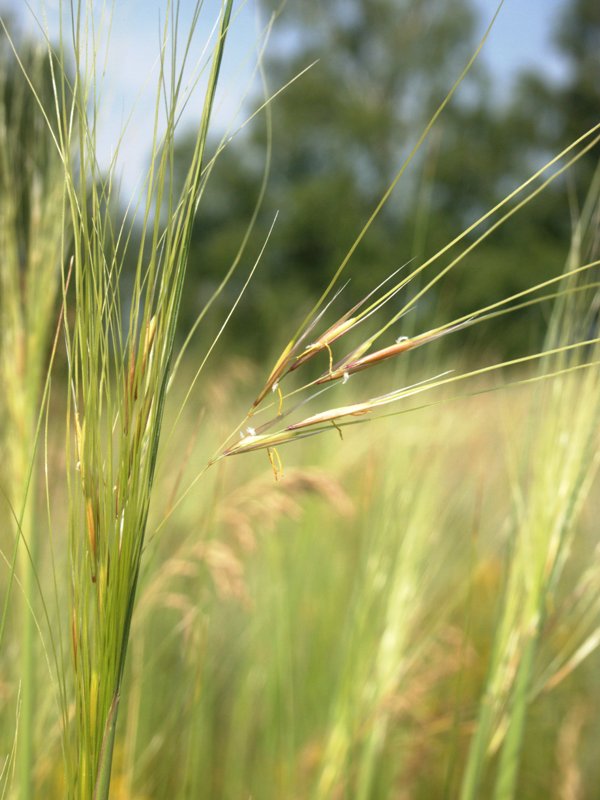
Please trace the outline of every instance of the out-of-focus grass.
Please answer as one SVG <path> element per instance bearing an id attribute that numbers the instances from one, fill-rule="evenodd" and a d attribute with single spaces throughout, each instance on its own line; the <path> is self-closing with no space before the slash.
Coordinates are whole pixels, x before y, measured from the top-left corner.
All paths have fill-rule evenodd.
<path id="1" fill-rule="evenodd" d="M 456 797 L 491 656 L 493 637 L 511 561 L 512 457 L 531 425 L 532 387 L 483 395 L 348 430 L 342 444 L 335 433 L 284 451 L 284 479 L 275 483 L 265 454 L 227 460 L 178 506 L 156 536 L 150 536 L 133 630 L 126 691 L 127 705 L 116 751 L 113 797 L 121 798 Z M 595 720 L 591 712 L 599 692 L 592 679 L 598 660 L 594 655 L 554 689 L 542 691 L 530 707 L 518 797 L 565 797 L 566 785 L 594 786 L 598 770 L 593 759 Z M 248 379 L 242 364 L 208 389 L 205 401 L 213 408 L 218 392 L 224 419 L 204 425 L 201 408 L 189 408 L 169 452 L 181 453 L 181 463 L 162 463 L 154 526 L 160 523 L 175 484 L 183 487 L 227 424 L 227 409 Z M 569 646 L 569 609 L 584 566 L 594 559 L 595 515 L 587 508 L 577 526 L 571 565 L 553 600 L 538 670 Z M 48 797 L 56 768 L 48 772 L 38 790 Z M 194 447 L 191 431 L 200 418 Z"/>
<path id="2" fill-rule="evenodd" d="M 343 443 L 336 432 L 282 449 L 285 476 L 276 482 L 264 452 L 220 461 L 178 505 L 174 503 L 239 416 L 241 400 L 253 378 L 253 367 L 238 361 L 206 383 L 203 395 L 187 406 L 158 464 L 157 487 L 133 627 L 111 796 L 119 800 L 161 798 L 457 797 L 491 661 L 494 636 L 503 612 L 503 594 L 514 558 L 515 459 L 523 466 L 519 479 L 525 487 L 539 472 L 528 444 L 539 409 L 539 384 L 474 396 L 345 430 Z M 561 666 L 599 619 L 593 591 L 600 575 L 596 545 L 598 493 L 591 490 L 576 522 L 567 566 L 551 595 L 534 670 L 538 690 L 529 707 L 516 797 L 588 797 L 599 777 L 595 758 L 598 655 L 593 654 L 559 682 Z M 49 726 L 34 773 L 34 796 L 64 797 L 59 724 Z M 61 487 L 52 485 L 55 521 L 60 525 Z M 18 630 L 7 632 L 5 655 L 15 650 Z M 483 778 L 482 797 L 493 791 L 493 770 Z M 583 393 L 583 377 L 576 375 L 571 386 L 572 397 Z M 3 732 L 9 741 L 15 719 L 3 714 Z M 5 697 L 16 695 L 17 685 L 4 684 Z M 39 669 L 39 695 L 47 679 Z M 550 396 L 560 385 L 547 383 Z"/>
<path id="3" fill-rule="evenodd" d="M 45 516 L 40 489 L 42 483 L 39 464 L 42 418 L 39 403 L 50 387 L 47 371 L 56 325 L 56 299 L 58 294 L 62 244 L 68 237 L 63 208 L 62 165 L 45 132 L 45 122 L 32 107 L 30 86 L 14 78 L 19 69 L 16 60 L 7 58 L 0 34 L 0 453 L 0 551 L 9 564 L 0 602 L 0 639 L 3 655 L 0 674 L 6 682 L 19 684 L 19 715 L 20 747 L 14 750 L 15 738 L 7 726 L 0 734 L 0 747 L 5 755 L 4 774 L 10 774 L 15 755 L 22 800 L 30 799 L 35 747 L 42 731 L 39 723 L 47 707 L 47 697 L 38 690 L 39 668 L 43 660 L 34 623 L 34 614 L 42 615 L 36 574 L 38 555 L 45 542 Z M 48 82 L 49 60 L 44 49 L 23 48 L 21 63 L 28 73 L 31 86 L 47 99 L 52 96 Z M 3 633 L 7 625 L 16 625 L 19 631 L 14 650 L 4 648 Z M 14 578 L 13 567 L 17 569 L 21 591 L 9 616 L 8 603 Z"/>

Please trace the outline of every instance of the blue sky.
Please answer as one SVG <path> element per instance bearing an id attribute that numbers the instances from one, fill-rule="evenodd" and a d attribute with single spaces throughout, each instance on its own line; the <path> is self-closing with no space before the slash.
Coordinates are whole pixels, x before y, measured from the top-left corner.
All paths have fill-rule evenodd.
<path id="1" fill-rule="evenodd" d="M 108 162 L 131 108 L 135 108 L 121 146 L 123 182 L 126 193 L 131 192 L 145 171 L 152 127 L 152 111 L 157 70 L 158 26 L 165 0 L 115 0 L 109 50 L 103 82 L 103 115 L 100 121 L 99 147 L 101 161 Z M 496 83 L 506 91 L 514 74 L 524 66 L 539 68 L 559 79 L 563 68 L 551 46 L 551 31 L 568 0 L 505 0 L 504 6 L 484 49 L 483 57 L 492 69 Z M 239 8 L 228 44 L 223 75 L 223 83 L 216 111 L 217 124 L 223 129 L 239 126 L 245 116 L 239 109 L 245 95 L 251 88 L 257 45 L 260 40 L 260 20 L 254 0 L 238 3 Z M 206 0 L 194 53 L 200 54 L 218 14 L 219 0 Z M 51 36 L 57 36 L 59 0 L 29 0 L 41 20 L 45 17 Z M 11 11 L 24 25 L 35 28 L 25 0 L 0 0 L 0 7 Z M 482 32 L 496 8 L 497 0 L 473 0 L 479 11 Z M 184 124 L 192 124 L 198 117 L 202 99 L 197 91 L 184 115 Z M 184 30 L 193 4 L 190 0 L 182 0 Z M 104 4 L 95 0 L 96 9 Z M 303 0 L 287 0 L 291 4 Z"/>
<path id="2" fill-rule="evenodd" d="M 494 27 L 492 33 L 485 46 L 483 56 L 493 69 L 498 79 L 504 71 L 510 74 L 522 67 L 541 67 L 554 77 L 560 77 L 563 67 L 553 50 L 551 42 L 553 28 L 559 19 L 562 11 L 568 7 L 568 0 L 506 0 Z M 497 5 L 496 0 L 474 0 L 474 5 L 480 12 L 482 31 L 486 21 L 492 17 Z"/>

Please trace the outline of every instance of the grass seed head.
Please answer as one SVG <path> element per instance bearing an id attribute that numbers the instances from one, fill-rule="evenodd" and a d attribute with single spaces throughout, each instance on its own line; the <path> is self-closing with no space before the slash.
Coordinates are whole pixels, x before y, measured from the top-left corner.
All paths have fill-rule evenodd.
<path id="1" fill-rule="evenodd" d="M 328 349 L 333 342 L 340 338 L 347 332 L 353 328 L 358 321 L 356 318 L 352 317 L 348 319 L 343 318 L 332 326 L 320 337 L 314 342 L 306 347 L 304 352 L 296 357 L 295 363 L 290 368 L 291 372 L 305 363 L 315 355 L 325 349 Z"/>
<path id="2" fill-rule="evenodd" d="M 295 344 L 290 341 L 279 357 L 268 378 L 264 387 L 252 404 L 253 411 L 258 406 L 273 387 L 278 385 L 280 379 L 289 367 L 292 357 Z"/>

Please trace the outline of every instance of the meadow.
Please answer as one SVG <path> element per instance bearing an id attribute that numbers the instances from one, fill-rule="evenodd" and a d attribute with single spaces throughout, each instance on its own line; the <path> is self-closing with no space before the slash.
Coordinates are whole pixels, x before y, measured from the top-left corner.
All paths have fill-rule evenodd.
<path id="1" fill-rule="evenodd" d="M 3 94 L 0 206 L 0 430 L 1 442 L 0 784 L 3 797 L 138 800 L 460 798 L 581 800 L 594 797 L 600 776 L 595 752 L 599 731 L 600 553 L 597 542 L 600 391 L 598 320 L 600 173 L 590 174 L 588 192 L 576 209 L 562 273 L 459 316 L 413 328 L 408 313 L 484 241 L 598 146 L 600 125 L 582 133 L 440 250 L 375 284 L 357 305 L 345 302 L 342 273 L 475 60 L 476 52 L 434 113 L 343 261 L 324 279 L 323 294 L 259 363 L 221 347 L 228 317 L 202 339 L 212 297 L 198 317 L 199 339 L 178 328 L 192 227 L 209 187 L 214 157 L 207 154 L 208 129 L 234 3 L 225 0 L 203 71 L 207 84 L 203 113 L 182 188 L 174 179 L 173 158 L 179 113 L 188 96 L 183 76 L 195 32 L 176 50 L 177 2 L 163 23 L 153 147 L 144 195 L 125 215 L 114 214 L 114 172 L 99 169 L 95 136 L 97 35 L 84 5 L 75 4 L 72 34 L 39 58 L 12 53 L 27 79 L 20 90 Z M 543 343 L 508 359 L 493 346 L 472 350 L 465 335 L 525 309 L 542 310 L 546 323 Z M 244 274 L 231 313 L 238 307 L 261 259 L 247 263 L 245 239 L 215 298 L 237 268 Z"/>

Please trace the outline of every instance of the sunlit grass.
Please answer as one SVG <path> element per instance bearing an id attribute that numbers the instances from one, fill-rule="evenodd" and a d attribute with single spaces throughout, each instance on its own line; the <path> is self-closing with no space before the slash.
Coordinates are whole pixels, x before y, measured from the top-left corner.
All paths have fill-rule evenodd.
<path id="1" fill-rule="evenodd" d="M 597 183 L 580 215 L 564 274 L 410 337 L 396 335 L 395 324 L 471 252 L 598 144 L 600 125 L 582 134 L 443 249 L 393 275 L 349 310 L 337 280 L 472 64 L 472 58 L 432 118 L 299 330 L 283 332 L 284 347 L 265 377 L 260 365 L 234 365 L 225 353 L 199 378 L 223 328 L 200 355 L 177 330 L 191 230 L 214 163 L 205 156 L 208 129 L 233 2 L 224 2 L 203 68 L 208 84 L 196 143 L 180 195 L 175 192 L 173 166 L 176 126 L 189 95 L 183 79 L 203 3 L 196 4 L 191 28 L 178 51 L 179 4 L 173 3 L 162 26 L 151 158 L 143 199 L 120 218 L 114 207 L 115 161 L 104 175 L 97 160 L 98 55 L 94 11 L 75 3 L 70 30 L 51 57 L 53 104 L 36 91 L 33 71 L 22 64 L 52 140 L 59 178 L 42 195 L 32 228 L 47 251 L 23 295 L 16 257 L 2 264 L 2 376 L 9 389 L 1 422 L 8 455 L 5 483 L 13 535 L 3 547 L 8 577 L 2 622 L 3 652 L 11 669 L 0 778 L 6 796 L 90 798 L 339 798 L 527 796 L 519 766 L 537 755 L 523 731 L 533 709 L 551 709 L 556 688 L 571 682 L 598 645 L 597 553 L 590 550 L 589 498 L 597 471 L 599 406 Z M 553 310 L 545 349 L 504 361 L 476 366 L 448 344 L 470 328 L 522 308 L 541 305 Z M 586 722 L 577 713 L 590 694 L 573 684 L 573 709 L 564 726 L 539 723 L 544 745 L 559 753 L 543 796 L 578 774 L 591 781 L 594 768 L 574 762 Z M 35 476 L 45 488 L 53 548 L 34 549 Z M 45 737 L 32 733 L 33 696 L 57 709 Z M 7 253 L 14 251 L 11 188 L 4 185 L 0 226 Z M 38 623 L 45 674 L 32 668 L 33 622 Z M 51 372 L 58 330 L 64 342 L 62 373 Z M 28 372 L 13 355 L 27 337 Z M 45 474 L 37 472 L 34 454 L 43 445 Z M 7 620 L 18 604 L 25 631 Z M 23 649 L 21 672 L 14 670 L 16 647 Z M 247 266 L 244 289 L 257 265 Z M 407 295 L 418 275 L 421 289 Z"/>

